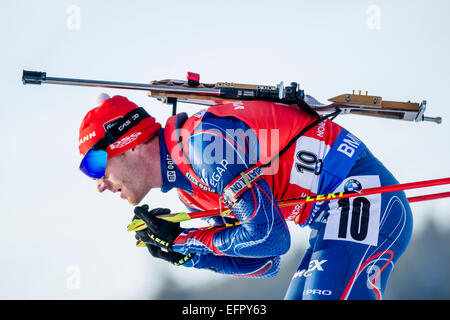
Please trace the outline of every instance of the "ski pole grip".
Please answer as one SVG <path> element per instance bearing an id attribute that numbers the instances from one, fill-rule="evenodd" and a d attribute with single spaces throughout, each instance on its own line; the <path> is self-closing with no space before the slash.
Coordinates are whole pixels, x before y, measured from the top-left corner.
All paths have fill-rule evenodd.
<path id="1" fill-rule="evenodd" d="M 27 84 L 39 84 L 39 85 L 44 81 L 46 80 L 46 72 L 32 71 L 23 70 L 22 81 L 24 85 Z"/>

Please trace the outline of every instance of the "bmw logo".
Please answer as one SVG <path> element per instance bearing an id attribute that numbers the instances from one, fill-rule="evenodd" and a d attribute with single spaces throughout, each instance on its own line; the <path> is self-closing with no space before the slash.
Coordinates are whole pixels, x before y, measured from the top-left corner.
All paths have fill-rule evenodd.
<path id="1" fill-rule="evenodd" d="M 362 185 L 361 184 L 358 180 L 352 179 L 351 179 L 347 181 L 344 186 L 344 191 L 347 192 L 353 192 L 358 191 L 362 189 Z"/>

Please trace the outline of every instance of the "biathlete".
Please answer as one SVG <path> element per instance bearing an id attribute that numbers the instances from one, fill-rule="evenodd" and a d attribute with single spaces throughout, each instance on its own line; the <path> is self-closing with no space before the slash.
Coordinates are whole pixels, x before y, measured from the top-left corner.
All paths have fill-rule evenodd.
<path id="1" fill-rule="evenodd" d="M 137 241 L 145 244 L 152 255 L 176 265 L 209 270 L 237 277 L 265 278 L 274 276 L 279 272 L 281 256 L 289 250 L 291 242 L 288 221 L 311 229 L 309 246 L 292 279 L 284 299 L 381 299 L 393 267 L 407 247 L 412 233 L 412 213 L 404 192 L 395 192 L 290 206 L 278 206 L 277 201 L 296 198 L 398 184 L 395 178 L 358 138 L 328 118 L 322 117 L 308 109 L 264 101 L 232 102 L 207 108 L 189 117 L 183 112 L 169 118 L 164 128 L 142 108 L 122 96 L 108 97 L 84 116 L 79 133 L 79 150 L 83 158 L 79 168 L 87 175 L 96 180 L 98 191 L 116 191 L 134 207 L 134 221 L 139 219 L 145 222 L 144 228 L 135 228 Z M 175 187 L 182 202 L 192 211 L 231 208 L 229 215 L 208 218 L 209 227 L 181 228 L 179 223 L 169 222 L 156 217 L 171 211 L 163 208 L 150 209 L 147 205 L 137 206 L 152 188 L 160 188 L 164 194 Z"/>

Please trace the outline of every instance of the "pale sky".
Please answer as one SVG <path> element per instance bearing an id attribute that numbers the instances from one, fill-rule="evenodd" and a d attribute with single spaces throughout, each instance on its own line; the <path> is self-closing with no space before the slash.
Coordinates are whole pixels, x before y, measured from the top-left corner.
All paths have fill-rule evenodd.
<path id="1" fill-rule="evenodd" d="M 202 82 L 220 81 L 264 84 L 297 81 L 306 92 L 324 103 L 330 98 L 354 90 L 366 90 L 387 100 L 427 102 L 426 115 L 443 117 L 442 124 L 423 122 L 419 123 L 345 115 L 336 121 L 361 139 L 402 183 L 450 177 L 449 160 L 450 114 L 447 95 L 450 82 L 450 26 L 448 1 L 219 1 L 32 1 L 2 0 L 0 4 L 0 39 L 1 89 L 0 114 L 2 143 L 0 178 L 4 186 L 0 203 L 0 299 L 140 299 L 153 297 L 165 276 L 175 275 L 180 286 L 223 279 L 214 273 L 172 267 L 163 262 L 155 262 L 143 248 L 135 248 L 134 235 L 125 231 L 132 216 L 132 207 L 115 195 L 97 193 L 94 183 L 79 172 L 78 129 L 84 114 L 94 106 L 98 93 L 121 94 L 145 108 L 163 124 L 171 113 L 171 108 L 147 97 L 145 92 L 49 85 L 23 87 L 21 80 L 22 69 L 46 71 L 49 76 L 139 82 L 170 78 L 184 79 L 187 71 L 200 73 Z M 444 226 L 449 226 L 448 199 L 412 204 L 417 230 L 431 213 Z M 173 212 L 185 210 L 173 192 L 165 195 L 154 189 L 145 200 L 151 207 L 169 207 Z M 304 242 L 310 231 L 292 225 L 296 246 Z M 444 187 L 407 192 L 411 195 L 449 191 Z M 198 106 L 181 104 L 179 110 L 192 114 L 199 110 Z"/>

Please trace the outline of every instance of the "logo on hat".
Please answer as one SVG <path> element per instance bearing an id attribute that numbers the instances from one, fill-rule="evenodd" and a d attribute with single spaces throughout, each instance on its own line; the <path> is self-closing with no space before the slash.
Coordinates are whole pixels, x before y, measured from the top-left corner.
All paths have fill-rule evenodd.
<path id="1" fill-rule="evenodd" d="M 96 136 L 96 135 L 95 131 L 93 131 L 89 133 L 81 138 L 80 137 L 79 144 L 80 145 L 85 142 Z"/>
<path id="2" fill-rule="evenodd" d="M 105 131 L 107 131 L 113 128 L 118 122 L 122 117 L 123 116 L 120 116 L 116 117 L 103 124 L 103 127 Z"/>
<path id="3" fill-rule="evenodd" d="M 136 140 L 141 134 L 141 132 L 136 132 L 134 133 L 133 133 L 110 145 L 111 150 L 114 149 L 119 149 L 124 147 L 130 143 Z"/>

